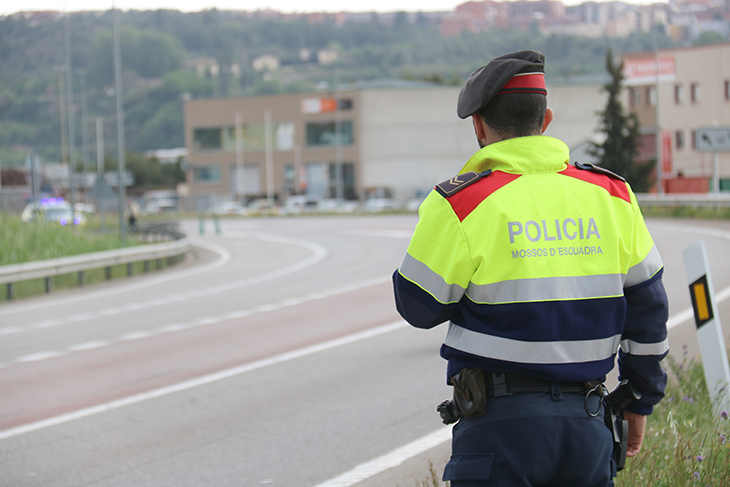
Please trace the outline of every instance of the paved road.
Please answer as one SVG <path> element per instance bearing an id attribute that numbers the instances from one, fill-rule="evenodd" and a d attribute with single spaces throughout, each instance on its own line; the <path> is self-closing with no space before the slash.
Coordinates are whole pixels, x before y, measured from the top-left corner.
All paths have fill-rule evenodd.
<path id="1" fill-rule="evenodd" d="M 441 428 L 433 407 L 450 393 L 444 382 L 444 365 L 436 352 L 446 330 L 414 331 L 400 321 L 393 307 L 389 277 L 403 255 L 416 216 L 223 220 L 221 234 L 196 235 L 194 256 L 181 267 L 152 275 L 2 306 L 0 312 L 0 487 L 47 486 L 320 486 L 341 475 L 342 485 L 389 485 L 410 485 L 427 474 L 429 458 L 442 468 L 448 430 Z M 681 314 L 689 305 L 680 251 L 701 237 L 707 242 L 717 291 L 730 288 L 730 224 L 658 221 L 650 225 L 663 255 L 674 320 L 670 339 L 675 350 L 687 343 L 689 354 L 696 354 L 692 325 Z M 414 458 L 373 477 L 373 473 L 408 457 Z M 197 232 L 197 221 L 185 225 L 191 236 Z"/>

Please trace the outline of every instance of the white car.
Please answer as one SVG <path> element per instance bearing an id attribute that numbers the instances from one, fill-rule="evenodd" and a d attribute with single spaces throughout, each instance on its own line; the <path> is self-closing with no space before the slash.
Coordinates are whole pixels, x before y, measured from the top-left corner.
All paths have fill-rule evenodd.
<path id="1" fill-rule="evenodd" d="M 323 198 L 319 195 L 310 194 L 312 195 L 297 195 L 288 197 L 281 211 L 286 214 L 296 214 L 316 212 L 322 212 L 325 208 L 325 203 Z"/>
<path id="2" fill-rule="evenodd" d="M 399 205 L 395 199 L 385 198 L 368 198 L 364 203 L 362 207 L 362 212 L 381 212 L 394 211 L 399 209 Z"/>
<path id="3" fill-rule="evenodd" d="M 243 202 L 233 201 L 227 201 L 218 203 L 209 208 L 206 213 L 212 215 L 247 215 L 249 212 L 246 206 Z"/>
<path id="4" fill-rule="evenodd" d="M 21 215 L 21 220 L 25 222 L 36 221 L 41 221 L 58 223 L 63 226 L 78 226 L 86 223 L 86 217 L 80 212 L 74 212 L 70 203 L 60 198 L 44 198 L 36 202 L 30 203 L 26 206 Z"/>

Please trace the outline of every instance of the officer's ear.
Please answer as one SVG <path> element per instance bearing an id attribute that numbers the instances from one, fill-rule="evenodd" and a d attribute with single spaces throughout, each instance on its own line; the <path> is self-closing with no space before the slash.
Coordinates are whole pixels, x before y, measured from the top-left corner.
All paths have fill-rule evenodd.
<path id="1" fill-rule="evenodd" d="M 473 123 L 476 135 L 478 140 L 483 141 L 486 137 L 486 133 L 483 120 L 479 113 L 474 113 L 472 116 Z"/>
<path id="2" fill-rule="evenodd" d="M 554 114 L 552 110 L 550 108 L 546 108 L 545 117 L 542 128 L 542 133 L 544 133 L 554 118 Z"/>

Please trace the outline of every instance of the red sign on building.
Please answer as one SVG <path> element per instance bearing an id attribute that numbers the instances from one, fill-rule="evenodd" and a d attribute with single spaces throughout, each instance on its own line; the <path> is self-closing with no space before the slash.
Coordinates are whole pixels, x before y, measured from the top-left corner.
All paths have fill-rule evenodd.
<path id="1" fill-rule="evenodd" d="M 661 131 L 661 148 L 662 178 L 667 179 L 672 177 L 672 164 L 673 166 L 672 152 L 673 140 L 671 131 Z"/>

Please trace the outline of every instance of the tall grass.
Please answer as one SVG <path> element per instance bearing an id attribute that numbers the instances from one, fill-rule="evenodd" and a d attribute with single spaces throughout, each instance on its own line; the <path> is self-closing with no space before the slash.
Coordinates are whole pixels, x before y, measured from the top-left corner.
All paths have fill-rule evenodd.
<path id="1" fill-rule="evenodd" d="M 719 487 L 730 486 L 730 411 L 722 411 L 716 416 L 706 388 L 702 364 L 698 362 L 677 363 L 670 357 L 665 361 L 671 375 L 665 398 L 655 409 L 654 415 L 649 416 L 645 440 L 640 454 L 627 462 L 627 468 L 618 475 L 616 487 L 651 486 L 661 487 L 698 486 L 708 486 Z"/>
<path id="2" fill-rule="evenodd" d="M 101 233 L 97 222 L 92 219 L 87 227 L 71 227 L 45 222 L 23 222 L 17 217 L 0 213 L 0 266 L 115 249 L 121 246 L 118 233 Z M 159 260 L 153 263 L 136 262 L 129 267 L 123 264 L 111 267 L 109 276 L 103 268 L 88 270 L 81 276 L 77 273 L 54 276 L 51 281 L 53 289 L 58 290 L 79 286 L 81 277 L 84 285 L 88 285 L 127 276 L 131 270 L 132 274 L 138 274 L 179 262 L 183 257 L 178 257 Z M 20 299 L 44 293 L 46 284 L 42 278 L 13 283 L 13 299 Z M 126 246 L 137 245 L 141 243 L 134 235 L 128 235 Z M 7 287 L 0 285 L 0 303 L 7 301 Z"/>
<path id="3" fill-rule="evenodd" d="M 0 265 L 6 265 L 32 261 L 49 259 L 85 253 L 114 249 L 120 247 L 119 239 L 117 234 L 97 234 L 82 227 L 63 226 L 47 222 L 23 222 L 16 216 L 0 214 Z"/>

